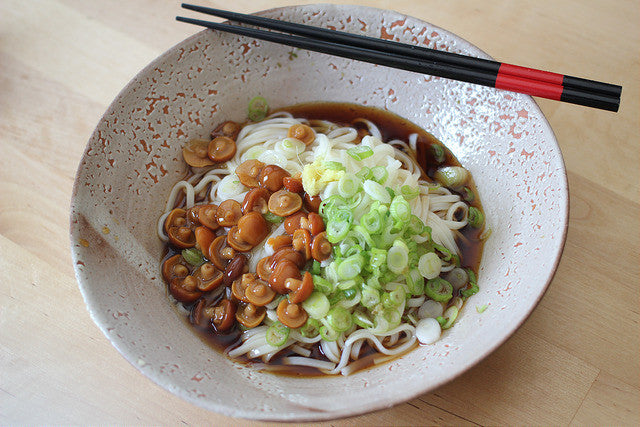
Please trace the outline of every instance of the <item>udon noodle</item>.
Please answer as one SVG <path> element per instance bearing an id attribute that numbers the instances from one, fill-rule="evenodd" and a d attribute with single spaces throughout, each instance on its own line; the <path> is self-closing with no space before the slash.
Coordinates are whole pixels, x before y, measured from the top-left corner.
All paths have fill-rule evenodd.
<path id="1" fill-rule="evenodd" d="M 435 342 L 443 330 L 452 325 L 465 300 L 477 290 L 475 271 L 463 267 L 459 245 L 463 229 L 483 226 L 479 203 L 470 201 L 474 194 L 468 173 L 458 166 L 443 165 L 435 172 L 436 180 L 430 178 L 416 161 L 417 135 L 383 142 L 383 134 L 376 124 L 366 119 L 356 119 L 347 126 L 330 121 L 301 119 L 281 110 L 259 122 L 246 124 L 234 135 L 235 153 L 227 160 L 201 168 L 192 168 L 193 174 L 173 186 L 157 228 L 160 239 L 172 245 L 168 225 L 177 206 L 186 221 L 185 227 L 202 225 L 190 218 L 189 212 L 203 213 L 199 206 L 220 206 L 229 199 L 244 205 L 254 189 L 238 176 L 244 164 L 273 165 L 286 171 L 285 182 L 299 190 L 301 200 L 304 196 L 303 218 L 298 234 L 289 239 L 284 219 L 296 216 L 287 212 L 281 219 L 261 206 L 269 227 L 259 242 L 245 251 L 227 250 L 244 256 L 242 271 L 229 278 L 229 267 L 236 259 L 224 261 L 224 282 L 203 291 L 198 284 L 193 297 L 184 298 L 172 291 L 176 304 L 187 309 L 193 322 L 201 322 L 215 322 L 215 309 L 219 317 L 224 308 L 236 310 L 236 322 L 231 326 L 241 338 L 224 350 L 232 358 L 242 357 L 267 363 L 276 357 L 279 364 L 310 367 L 327 374 L 349 374 L 367 363 L 357 361 L 362 355 L 374 353 L 376 362 L 409 350 L 419 341 L 424 344 Z M 302 253 L 299 268 L 283 288 L 275 285 L 277 261 L 264 276 L 260 273 L 280 249 L 277 242 L 293 240 L 292 249 Z M 173 258 L 180 256 L 181 274 L 202 278 L 198 263 L 207 263 L 210 243 L 197 241 L 191 249 L 174 248 Z M 261 306 L 237 297 L 236 288 L 252 287 L 257 281 L 275 290 L 273 299 Z M 325 232 L 330 244 L 324 256 L 316 257 L 295 236 L 312 238 Z M 257 325 L 245 324 L 237 314 L 249 306 L 251 312 L 264 311 L 264 316 Z M 302 302 L 291 290 L 309 278 L 313 278 L 313 288 Z M 282 310 L 305 314 L 302 326 L 284 324 Z M 309 141 L 291 137 L 291 129 L 304 124 L 313 130 Z M 321 201 L 319 212 L 323 232 L 312 229 L 312 200 Z M 212 238 L 227 235 L 227 241 L 241 232 L 231 226 L 215 227 Z M 281 192 L 295 193 L 286 185 L 282 190 L 268 189 L 270 199 Z M 185 250 L 198 251 L 199 258 L 192 262 Z M 224 333 L 219 327 L 207 325 L 215 333 Z M 165 271 L 165 279 L 170 282 L 176 278 Z"/>

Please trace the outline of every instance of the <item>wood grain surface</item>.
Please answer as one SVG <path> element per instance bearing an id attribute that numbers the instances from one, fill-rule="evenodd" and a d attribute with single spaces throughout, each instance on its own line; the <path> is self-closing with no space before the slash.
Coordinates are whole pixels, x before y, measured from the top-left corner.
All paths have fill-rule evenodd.
<path id="1" fill-rule="evenodd" d="M 559 141 L 567 167 L 571 198 L 569 231 L 564 253 L 555 277 L 539 307 L 511 339 L 469 372 L 436 390 L 388 410 L 325 424 L 336 425 L 520 424 L 555 425 L 639 425 L 639 257 L 640 3 L 636 0 L 481 1 L 445 0 L 352 0 L 348 3 L 392 9 L 426 20 L 466 38 L 499 60 L 623 85 L 621 111 L 612 113 L 538 99 Z M 68 227 L 69 204 L 75 172 L 89 136 L 109 103 L 133 76 L 160 53 L 199 30 L 173 20 L 180 13 L 179 2 L 144 0 L 60 0 L 38 1 L 0 0 L 0 293 L 0 425 L 53 424 L 255 425 L 260 424 L 226 417 L 195 407 L 154 384 L 125 361 L 90 319 L 75 280 L 69 250 Z M 233 9 L 246 12 L 299 3 L 291 0 L 236 0 Z M 205 5 L 228 9 L 229 2 L 201 1 Z"/>

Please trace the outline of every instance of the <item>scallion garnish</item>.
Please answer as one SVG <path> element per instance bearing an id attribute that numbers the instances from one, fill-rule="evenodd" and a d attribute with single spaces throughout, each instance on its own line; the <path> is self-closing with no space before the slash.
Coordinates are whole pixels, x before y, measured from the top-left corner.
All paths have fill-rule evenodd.
<path id="1" fill-rule="evenodd" d="M 360 161 L 365 159 L 373 155 L 373 151 L 370 147 L 363 145 L 357 145 L 346 150 L 347 154 L 356 160 Z"/>
<path id="2" fill-rule="evenodd" d="M 248 108 L 248 118 L 254 122 L 263 120 L 266 116 L 268 111 L 268 106 L 267 102 L 265 98 L 261 96 L 256 96 L 249 101 Z"/>

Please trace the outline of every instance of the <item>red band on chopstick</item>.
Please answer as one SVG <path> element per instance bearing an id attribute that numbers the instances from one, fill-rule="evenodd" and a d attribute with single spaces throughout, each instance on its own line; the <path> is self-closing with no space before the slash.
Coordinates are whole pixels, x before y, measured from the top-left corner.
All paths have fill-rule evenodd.
<path id="1" fill-rule="evenodd" d="M 563 86 L 556 84 L 547 83 L 535 80 L 529 80 L 509 75 L 505 75 L 499 74 L 496 78 L 495 87 L 499 89 L 503 89 L 540 97 L 556 100 L 560 100 L 563 90 Z"/>
<path id="2" fill-rule="evenodd" d="M 546 82 L 558 85 L 563 85 L 564 75 L 556 73 L 533 69 L 510 64 L 502 63 L 498 70 L 498 75 L 507 75 L 545 82 Z"/>

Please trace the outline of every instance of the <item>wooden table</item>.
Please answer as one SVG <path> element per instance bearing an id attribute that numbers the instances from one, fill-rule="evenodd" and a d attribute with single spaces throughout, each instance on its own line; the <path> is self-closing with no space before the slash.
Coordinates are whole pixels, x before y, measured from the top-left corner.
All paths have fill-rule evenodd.
<path id="1" fill-rule="evenodd" d="M 577 0 L 536 2 L 501 0 L 468 1 L 441 0 L 347 1 L 392 9 L 427 20 L 467 39 L 498 59 L 624 85 L 622 104 L 617 114 L 539 99 L 539 103 L 557 135 L 569 174 L 571 209 L 568 237 L 559 269 L 539 307 L 511 339 L 470 372 L 435 391 L 388 410 L 330 423 L 334 425 L 387 424 L 586 424 L 633 425 L 639 424 L 639 195 L 640 3 L 634 1 Z M 198 29 L 174 21 L 180 2 L 114 0 L 107 2 L 76 0 L 40 1 L 0 0 L 0 273 L 0 424 L 254 424 L 244 420 L 230 419 L 195 407 L 155 385 L 125 361 L 90 319 L 74 278 L 68 240 L 68 213 L 74 175 L 85 144 L 104 110 L 122 87 L 148 62 Z M 300 0 L 236 0 L 234 8 L 242 12 L 295 4 Z M 223 9 L 231 3 L 201 1 Z"/>

